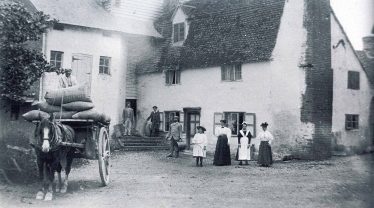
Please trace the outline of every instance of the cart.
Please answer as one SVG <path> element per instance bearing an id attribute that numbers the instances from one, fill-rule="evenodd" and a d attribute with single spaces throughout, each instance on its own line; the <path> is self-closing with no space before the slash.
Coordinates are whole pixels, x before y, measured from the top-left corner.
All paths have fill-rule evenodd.
<path id="1" fill-rule="evenodd" d="M 62 146 L 71 147 L 75 148 L 74 158 L 82 158 L 94 160 L 98 160 L 100 177 L 102 182 L 103 187 L 109 185 L 109 168 L 110 154 L 109 131 L 109 124 L 105 124 L 97 121 L 86 119 L 56 119 L 56 121 L 69 126 L 73 128 L 75 132 L 74 142 L 61 142 L 60 145 Z"/>

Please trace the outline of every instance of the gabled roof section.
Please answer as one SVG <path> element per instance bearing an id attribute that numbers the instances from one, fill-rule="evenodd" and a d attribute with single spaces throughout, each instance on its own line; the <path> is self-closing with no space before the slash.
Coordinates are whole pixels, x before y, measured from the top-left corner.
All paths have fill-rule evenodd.
<path id="1" fill-rule="evenodd" d="M 161 37 L 159 33 L 155 29 L 152 22 L 143 21 L 129 18 L 116 17 L 108 12 L 93 0 L 30 0 L 38 10 L 43 12 L 60 21 L 60 23 L 64 24 L 87 27 L 130 34 L 150 36 L 157 37 Z"/>
<path id="2" fill-rule="evenodd" d="M 374 60 L 369 58 L 366 53 L 366 52 L 358 50 L 355 50 L 343 27 L 332 8 L 330 8 L 331 12 L 332 15 L 335 20 L 343 33 L 347 41 L 349 46 L 360 63 L 363 70 L 364 70 L 368 77 L 369 81 L 373 84 L 374 84 Z"/>
<path id="3" fill-rule="evenodd" d="M 172 46 L 171 41 L 172 28 L 171 17 L 174 13 L 165 11 L 155 23 L 157 29 L 163 36 L 166 40 L 164 44 L 158 66 L 152 71 L 158 71 L 169 68 L 174 68 L 177 64 L 182 68 L 201 68 L 234 63 L 244 63 L 269 61 L 276 43 L 281 18 L 283 11 L 285 0 L 191 0 L 183 4 L 190 6 L 192 13 L 190 13 L 190 25 L 188 35 L 182 46 Z M 148 70 L 142 72 L 151 72 Z"/>
<path id="4" fill-rule="evenodd" d="M 374 84 L 374 58 L 369 58 L 366 53 L 365 51 L 356 51 L 356 52 L 358 56 L 359 60 L 361 63 L 363 67 L 366 72 L 371 83 Z"/>

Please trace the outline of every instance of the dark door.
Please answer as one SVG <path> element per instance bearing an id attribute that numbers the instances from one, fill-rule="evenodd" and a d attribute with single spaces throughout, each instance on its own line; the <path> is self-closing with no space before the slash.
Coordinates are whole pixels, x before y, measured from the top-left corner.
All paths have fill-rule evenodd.
<path id="1" fill-rule="evenodd" d="M 190 149 L 191 140 L 194 136 L 196 132 L 196 127 L 200 125 L 200 111 L 188 111 L 185 113 L 186 119 L 186 137 L 187 149 Z"/>

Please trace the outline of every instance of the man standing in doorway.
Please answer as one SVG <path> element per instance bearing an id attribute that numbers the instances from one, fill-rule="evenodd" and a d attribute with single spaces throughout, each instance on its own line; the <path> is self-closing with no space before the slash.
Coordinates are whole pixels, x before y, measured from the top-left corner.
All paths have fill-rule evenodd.
<path id="1" fill-rule="evenodd" d="M 174 150 L 176 152 L 175 157 L 178 158 L 179 156 L 179 150 L 177 142 L 178 141 L 181 139 L 182 133 L 182 126 L 179 122 L 179 117 L 177 116 L 175 116 L 173 120 L 173 123 L 170 124 L 170 126 L 168 134 L 166 136 L 167 139 L 170 140 L 170 155 L 169 153 L 168 157 L 173 157 Z"/>
<path id="2" fill-rule="evenodd" d="M 151 130 L 151 135 L 149 136 L 153 137 L 157 136 L 157 133 L 159 129 L 160 121 L 160 112 L 158 110 L 157 106 L 153 106 L 153 110 L 150 115 L 147 119 L 147 122 L 149 119 L 152 123 Z"/>
<path id="3" fill-rule="evenodd" d="M 131 134 L 132 127 L 134 123 L 134 111 L 131 107 L 131 104 L 129 103 L 127 103 L 126 107 L 123 111 L 122 118 L 123 116 L 123 123 L 125 130 L 124 134 L 127 135 L 131 135 L 132 133 Z"/>

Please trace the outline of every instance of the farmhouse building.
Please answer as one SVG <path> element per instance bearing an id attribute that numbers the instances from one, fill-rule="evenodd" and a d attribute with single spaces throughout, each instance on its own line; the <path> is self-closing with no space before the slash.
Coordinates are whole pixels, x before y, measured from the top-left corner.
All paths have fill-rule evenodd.
<path id="1" fill-rule="evenodd" d="M 355 51 L 331 8 L 328 0 L 193 0 L 187 1 L 165 0 L 115 0 L 27 0 L 38 10 L 57 18 L 60 22 L 43 35 L 41 49 L 52 65 L 63 68 L 71 68 L 80 83 L 88 86 L 96 108 L 112 117 L 111 127 L 122 122 L 121 115 L 127 101 L 135 108 L 138 133 L 143 133 L 146 120 L 154 104 L 162 111 L 160 131 L 168 132 L 172 117 L 178 115 L 183 126 L 184 136 L 189 146 L 197 125 L 205 125 L 208 139 L 208 151 L 213 151 L 216 143 L 215 129 L 221 119 L 226 119 L 235 138 L 243 121 L 247 122 L 254 137 L 261 131 L 260 124 L 266 121 L 275 137 L 272 147 L 275 154 L 279 156 L 291 154 L 304 159 L 326 159 L 335 152 L 362 152 L 373 144 L 374 108 L 373 94 L 374 74 L 372 55 L 373 45 L 372 36 L 364 38 L 367 47 L 362 51 Z M 57 77 L 56 73 L 46 73 L 40 81 L 39 101 L 46 91 L 57 87 Z M 232 152 L 237 148 L 237 139 L 231 139 Z M 254 138 L 254 143 L 258 146 L 259 142 Z"/>

